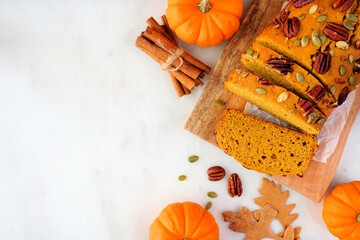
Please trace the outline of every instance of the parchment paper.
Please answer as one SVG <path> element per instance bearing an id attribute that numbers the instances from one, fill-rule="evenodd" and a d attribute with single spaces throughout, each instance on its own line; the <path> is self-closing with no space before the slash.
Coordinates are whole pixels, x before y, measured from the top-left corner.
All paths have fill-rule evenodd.
<path id="1" fill-rule="evenodd" d="M 319 162 L 326 163 L 327 159 L 332 155 L 337 145 L 340 135 L 349 115 L 350 110 L 354 100 L 356 93 L 355 89 L 349 95 L 346 101 L 342 105 L 335 109 L 325 123 L 319 134 L 317 136 L 317 140 L 319 147 L 315 154 L 314 160 Z M 260 109 L 251 103 L 247 102 L 245 108 L 244 113 L 264 120 L 282 126 L 289 128 L 296 131 L 300 131 L 266 112 Z"/>

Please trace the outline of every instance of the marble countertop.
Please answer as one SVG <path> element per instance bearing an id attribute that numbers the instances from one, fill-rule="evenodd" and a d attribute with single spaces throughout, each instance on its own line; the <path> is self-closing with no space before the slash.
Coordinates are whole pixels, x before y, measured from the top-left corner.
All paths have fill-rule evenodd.
<path id="1" fill-rule="evenodd" d="M 148 239 L 148 227 L 163 207 L 172 202 L 195 201 L 204 206 L 209 199 L 205 194 L 211 190 L 218 193 L 219 197 L 213 200 L 211 212 L 220 226 L 221 240 L 241 239 L 242 234 L 232 232 L 222 220 L 221 213 L 226 210 L 236 211 L 243 205 L 255 210 L 253 198 L 258 197 L 258 191 L 263 175 L 247 170 L 220 150 L 183 129 L 185 123 L 204 87 L 195 89 L 191 95 L 178 99 L 167 74 L 161 71 L 156 63 L 134 46 L 136 37 L 146 28 L 146 18 L 153 16 L 158 19 L 166 10 L 166 1 L 151 0 L 147 1 L 97 0 L 57 1 L 13 0 L 0 2 L 0 151 L 0 235 L 2 239 L 53 240 L 68 239 L 85 240 L 133 240 Z M 297 203 L 295 210 L 300 216 L 293 225 L 302 227 L 301 238 L 308 240 L 336 239 L 327 230 L 321 218 L 322 203 L 315 203 L 286 187 L 282 188 L 290 191 L 289 203 Z M 360 165 L 360 117 L 358 117 L 351 132 L 337 172 L 329 189 L 343 182 L 359 179 Z M 228 196 L 225 179 L 219 182 L 208 182 L 206 174 L 207 167 L 220 164 L 230 173 L 235 172 L 239 174 L 245 187 L 243 197 L 233 199 Z M 199 47 L 182 44 L 185 49 L 214 68 L 225 46 L 225 42 L 218 46 L 204 49 Z M 188 163 L 187 157 L 194 154 L 200 156 L 200 160 L 193 164 Z M 177 175 L 186 174 L 189 178 L 183 182 L 177 181 Z M 250 1 L 245 1 L 245 8 L 249 5 Z"/>

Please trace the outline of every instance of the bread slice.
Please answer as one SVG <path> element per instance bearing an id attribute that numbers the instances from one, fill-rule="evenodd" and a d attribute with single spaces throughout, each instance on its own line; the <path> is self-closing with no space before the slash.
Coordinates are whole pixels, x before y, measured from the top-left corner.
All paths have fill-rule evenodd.
<path id="1" fill-rule="evenodd" d="M 268 48 L 259 44 L 255 43 L 249 48 L 254 53 L 251 55 L 245 53 L 241 55 L 241 62 L 249 69 L 258 75 L 263 77 L 271 81 L 277 85 L 281 86 L 303 98 L 316 104 L 320 111 L 328 117 L 334 109 L 332 106 L 336 101 L 327 90 L 327 88 L 320 83 L 317 79 L 306 70 L 290 60 Z M 292 65 L 287 66 L 288 71 L 282 72 L 274 67 L 268 62 L 274 59 L 281 59 L 285 61 L 289 61 Z M 299 79 L 300 76 L 303 79 Z"/>
<path id="2" fill-rule="evenodd" d="M 218 123 L 215 133 L 216 140 L 220 148 L 233 157 L 245 167 L 258 172 L 279 175 L 300 174 L 307 169 L 309 162 L 313 159 L 314 154 L 318 147 L 315 137 L 311 135 L 297 132 L 262 120 L 245 114 L 240 111 L 231 109 L 225 110 Z"/>
<path id="3" fill-rule="evenodd" d="M 233 70 L 230 74 L 225 83 L 225 89 L 239 96 L 252 103 L 276 117 L 301 130 L 310 134 L 318 134 L 326 120 L 323 114 L 315 108 L 313 104 L 303 99 L 281 87 L 277 86 L 266 80 L 252 74 L 242 75 L 237 70 Z M 305 104 L 309 104 L 310 110 L 306 112 L 302 106 Z"/>

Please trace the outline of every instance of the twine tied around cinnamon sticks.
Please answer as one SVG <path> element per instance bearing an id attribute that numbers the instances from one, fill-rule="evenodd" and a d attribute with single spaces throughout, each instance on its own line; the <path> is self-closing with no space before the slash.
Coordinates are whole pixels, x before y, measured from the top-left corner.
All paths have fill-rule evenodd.
<path id="1" fill-rule="evenodd" d="M 136 46 L 160 64 L 162 70 L 167 71 L 173 84 L 178 96 L 181 97 L 190 94 L 192 89 L 196 86 L 201 86 L 204 84 L 201 80 L 205 75 L 205 73 L 210 74 L 211 68 L 189 54 L 184 49 L 179 47 L 171 30 L 167 21 L 166 16 L 162 16 L 161 18 L 164 25 L 159 25 L 152 17 L 147 20 L 148 27 L 146 29 L 136 40 Z"/>

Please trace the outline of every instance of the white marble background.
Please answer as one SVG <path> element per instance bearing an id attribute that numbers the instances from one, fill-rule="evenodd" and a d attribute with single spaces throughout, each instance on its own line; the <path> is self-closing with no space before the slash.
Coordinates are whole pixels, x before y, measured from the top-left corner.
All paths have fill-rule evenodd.
<path id="1" fill-rule="evenodd" d="M 220 196 L 213 201 L 212 211 L 220 227 L 221 239 L 241 239 L 243 235 L 231 232 L 222 220 L 221 213 L 226 210 L 237 210 L 242 206 L 257 208 L 252 199 L 258 196 L 257 190 L 264 175 L 246 170 L 220 150 L 184 130 L 183 125 L 204 88 L 197 89 L 189 96 L 178 100 L 167 75 L 150 58 L 134 47 L 136 36 L 146 28 L 145 20 L 152 15 L 158 19 L 166 10 L 166 0 L 76 0 L 0 0 L 0 224 L 0 239 L 13 240 L 63 240 L 68 239 L 85 240 L 135 240 L 148 239 L 148 227 L 163 207 L 172 202 L 191 200 L 204 205 L 208 200 L 206 193 L 211 190 L 216 191 Z M 295 210 L 300 216 L 294 225 L 302 225 L 301 239 L 309 240 L 336 239 L 329 234 L 321 218 L 322 203 L 315 203 L 290 189 L 289 203 L 297 203 Z M 342 182 L 359 179 L 360 165 L 360 118 L 358 118 L 349 137 L 340 165 L 330 188 Z M 226 180 L 214 183 L 209 182 L 205 173 L 207 168 L 214 165 L 222 165 L 228 173 L 237 172 L 245 185 L 243 197 L 231 199 L 227 194 Z M 214 67 L 226 43 L 205 49 L 182 44 L 192 54 Z M 200 155 L 200 160 L 194 164 L 187 163 L 187 157 L 193 154 Z M 189 179 L 184 182 L 178 182 L 176 177 L 185 173 Z"/>

